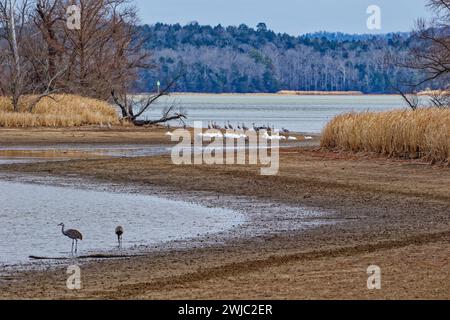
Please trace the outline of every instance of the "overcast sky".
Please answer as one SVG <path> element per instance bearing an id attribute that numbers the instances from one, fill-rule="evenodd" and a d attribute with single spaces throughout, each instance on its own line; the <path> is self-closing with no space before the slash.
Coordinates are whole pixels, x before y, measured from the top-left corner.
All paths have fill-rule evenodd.
<path id="1" fill-rule="evenodd" d="M 266 22 L 269 28 L 278 32 L 284 32 L 295 35 L 318 31 L 339 31 L 349 33 L 383 33 L 401 31 L 409 31 L 413 25 L 414 20 L 419 17 L 426 17 L 428 13 L 425 7 L 426 0 L 274 0 L 146 0 L 136 0 L 143 23 L 152 24 L 157 22 L 185 24 L 196 20 L 201 24 L 218 25 L 238 25 L 242 23 L 255 27 L 258 22 Z M 369 5 L 378 5 L 381 10 L 381 31 L 372 31 L 367 28 L 367 20 L 369 16 L 366 12 Z"/>

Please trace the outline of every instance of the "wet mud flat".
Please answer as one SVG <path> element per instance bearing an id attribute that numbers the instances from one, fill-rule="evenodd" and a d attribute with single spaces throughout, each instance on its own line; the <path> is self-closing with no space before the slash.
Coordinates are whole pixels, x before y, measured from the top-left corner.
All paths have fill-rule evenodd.
<path id="1" fill-rule="evenodd" d="M 358 298 L 362 299 L 381 298 L 449 298 L 449 277 L 450 207 L 450 175 L 447 168 L 408 161 L 398 161 L 366 156 L 324 152 L 309 148 L 292 148 L 281 152 L 279 176 L 261 177 L 257 168 L 245 166 L 174 166 L 167 155 L 149 157 L 79 160 L 57 163 L 14 164 L 0 167 L 4 180 L 14 180 L 21 173 L 21 182 L 41 183 L 48 178 L 53 185 L 76 184 L 137 193 L 193 202 L 207 207 L 232 209 L 245 214 L 246 222 L 230 230 L 185 241 L 172 241 L 163 250 L 148 248 L 144 256 L 106 261 L 83 262 L 86 286 L 82 291 L 75 293 L 65 290 L 65 267 L 38 272 L 21 272 L 11 275 L 8 281 L 2 283 L 2 297 L 136 299 L 181 298 L 292 298 Z M 384 290 L 374 292 L 367 289 L 367 266 L 379 264 L 384 274 Z"/>

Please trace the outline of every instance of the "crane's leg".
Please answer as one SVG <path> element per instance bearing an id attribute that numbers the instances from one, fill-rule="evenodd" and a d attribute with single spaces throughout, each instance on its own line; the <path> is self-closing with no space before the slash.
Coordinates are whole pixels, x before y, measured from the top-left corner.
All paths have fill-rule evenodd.
<path id="1" fill-rule="evenodd" d="M 72 240 L 72 247 L 71 252 L 73 256 L 74 246 L 74 240 Z"/>
<path id="2" fill-rule="evenodd" d="M 75 240 L 76 245 L 75 249 L 75 253 L 77 253 L 77 246 L 78 240 Z"/>

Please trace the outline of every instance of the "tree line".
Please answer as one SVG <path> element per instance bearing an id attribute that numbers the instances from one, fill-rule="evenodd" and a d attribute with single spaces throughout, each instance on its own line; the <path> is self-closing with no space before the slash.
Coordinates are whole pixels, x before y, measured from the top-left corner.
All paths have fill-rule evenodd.
<path id="1" fill-rule="evenodd" d="M 165 79 L 176 73 L 184 74 L 176 86 L 176 91 L 195 92 L 276 92 L 281 90 L 330 91 L 360 91 L 366 93 L 393 93 L 407 81 L 419 82 L 421 78 L 421 70 L 406 67 L 398 63 L 394 63 L 386 57 L 395 56 L 397 61 L 406 61 L 411 54 L 411 50 L 420 45 L 414 33 L 404 33 L 381 35 L 348 35 L 324 32 L 295 37 L 270 31 L 264 23 L 260 23 L 255 29 L 243 24 L 239 26 L 204 26 L 194 22 L 185 26 L 158 23 L 154 25 L 140 27 L 140 32 L 150 39 L 145 45 L 146 49 L 151 50 L 158 67 L 142 73 L 137 88 L 142 91 L 153 90 L 155 82 L 159 79 Z M 445 83 L 441 78 L 421 84 L 420 89 L 442 87 Z"/>

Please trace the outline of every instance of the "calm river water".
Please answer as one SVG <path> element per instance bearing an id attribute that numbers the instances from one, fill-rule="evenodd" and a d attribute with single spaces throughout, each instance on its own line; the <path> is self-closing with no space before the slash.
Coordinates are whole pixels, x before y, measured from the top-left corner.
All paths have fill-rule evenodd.
<path id="1" fill-rule="evenodd" d="M 379 111 L 406 107 L 400 96 L 390 95 L 344 96 L 299 96 L 253 95 L 173 95 L 162 99 L 145 116 L 149 118 L 156 118 L 160 116 L 164 107 L 171 105 L 183 108 L 188 114 L 190 126 L 195 121 L 203 121 L 206 126 L 209 121 L 215 121 L 222 126 L 229 120 L 234 127 L 238 123 L 244 123 L 250 127 L 254 121 L 257 125 L 265 125 L 269 123 L 280 129 L 284 127 L 292 131 L 312 133 L 320 133 L 322 129 L 329 120 L 340 113 L 355 111 Z"/>

